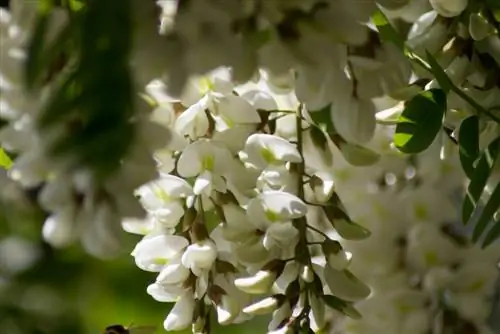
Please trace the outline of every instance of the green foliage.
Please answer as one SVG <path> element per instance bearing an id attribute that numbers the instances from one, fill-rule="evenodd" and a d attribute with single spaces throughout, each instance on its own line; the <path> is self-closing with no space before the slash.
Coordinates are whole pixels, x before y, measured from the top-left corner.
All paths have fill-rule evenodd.
<path id="1" fill-rule="evenodd" d="M 493 142 L 489 144 L 487 148 L 481 155 L 472 175 L 462 207 L 462 220 L 464 224 L 468 223 L 474 211 L 477 207 L 480 199 L 491 173 L 497 159 L 500 147 L 500 138 L 496 138 Z M 489 207 L 488 211 L 497 211 Z M 482 220 L 491 218 L 491 215 L 489 218 L 485 216 Z M 483 222 L 479 228 L 482 229 Z"/>
<path id="2" fill-rule="evenodd" d="M 464 120 L 461 124 L 459 130 L 458 138 L 459 144 L 459 154 L 461 165 L 464 171 L 470 180 L 474 172 L 474 164 L 478 158 L 480 153 L 479 148 L 479 117 L 474 115 Z"/>
<path id="3" fill-rule="evenodd" d="M 432 73 L 436 79 L 439 84 L 441 89 L 447 94 L 452 88 L 453 84 L 451 80 L 448 76 L 445 71 L 439 64 L 432 54 L 427 51 L 426 53 L 428 62 Z"/>
<path id="4" fill-rule="evenodd" d="M 392 26 L 389 21 L 386 15 L 378 8 L 372 16 L 372 20 L 379 32 L 382 40 L 383 41 L 392 43 L 398 47 L 403 52 L 407 53 L 407 48 L 406 48 L 404 39 L 401 36 Z"/>
<path id="5" fill-rule="evenodd" d="M 1 147 L 0 150 L 0 167 L 4 168 L 5 169 L 10 169 L 13 163 L 11 159 L 7 154 Z"/>
<path id="6" fill-rule="evenodd" d="M 74 168 L 89 168 L 99 178 L 104 178 L 118 169 L 121 161 L 126 154 L 134 138 L 134 126 L 132 122 L 134 114 L 134 100 L 132 80 L 129 69 L 129 56 L 131 49 L 132 30 L 130 1 L 90 1 L 84 6 L 79 6 L 77 1 L 69 2 L 71 13 L 69 23 L 59 31 L 53 43 L 48 43 L 44 38 L 51 18 L 42 11 L 39 17 L 34 36 L 30 44 L 28 60 L 26 66 L 26 86 L 35 92 L 49 81 L 55 88 L 37 121 L 38 128 L 45 131 L 55 131 L 62 134 L 50 145 L 48 153 L 55 159 L 69 160 Z M 54 69 L 55 64 L 60 66 Z"/>
<path id="7" fill-rule="evenodd" d="M 423 92 L 416 96 L 406 104 L 403 112 L 399 119 L 394 138 L 394 142 L 397 148 L 405 153 L 418 153 L 423 151 L 430 146 L 441 129 L 443 117 L 446 110 L 446 96 L 442 90 L 438 89 L 433 89 Z"/>

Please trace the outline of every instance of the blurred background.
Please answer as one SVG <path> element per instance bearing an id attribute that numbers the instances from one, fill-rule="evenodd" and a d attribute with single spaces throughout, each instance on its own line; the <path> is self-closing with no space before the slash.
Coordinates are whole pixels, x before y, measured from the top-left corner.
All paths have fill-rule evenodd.
<path id="1" fill-rule="evenodd" d="M 155 278 L 155 274 L 142 271 L 135 266 L 133 257 L 129 255 L 139 238 L 124 232 L 124 247 L 122 253 L 118 258 L 108 261 L 93 258 L 84 252 L 78 244 L 64 250 L 55 250 L 42 241 L 41 228 L 45 214 L 35 207 L 31 198 L 36 197 L 36 189 L 27 193 L 23 192 L 7 180 L 5 172 L 0 171 L 0 333 L 13 334 L 100 334 L 107 325 L 116 324 L 154 325 L 158 327 L 157 333 L 166 333 L 161 326 L 172 305 L 156 302 L 146 292 L 146 288 Z M 242 326 L 231 326 L 218 329 L 215 333 L 265 333 L 267 325 L 266 319 L 261 317 Z"/>

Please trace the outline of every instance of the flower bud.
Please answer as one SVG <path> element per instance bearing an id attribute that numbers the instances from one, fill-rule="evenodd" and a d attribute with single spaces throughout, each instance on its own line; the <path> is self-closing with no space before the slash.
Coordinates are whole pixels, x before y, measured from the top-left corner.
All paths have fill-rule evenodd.
<path id="1" fill-rule="evenodd" d="M 243 278 L 236 279 L 234 283 L 237 288 L 247 293 L 252 294 L 263 294 L 268 292 L 277 278 L 277 274 L 273 272 L 265 270 L 261 270 L 254 275 L 254 276 Z"/>
<path id="2" fill-rule="evenodd" d="M 42 234 L 45 241 L 53 246 L 58 248 L 67 246 L 76 238 L 74 222 L 74 217 L 72 217 L 72 210 L 63 210 L 57 214 L 53 214 L 46 219 L 42 229 Z"/>
<path id="3" fill-rule="evenodd" d="M 275 295 L 266 298 L 260 301 L 250 305 L 244 308 L 243 312 L 250 315 L 262 315 L 270 313 L 276 310 L 282 305 L 285 300 L 285 295 Z"/>
<path id="4" fill-rule="evenodd" d="M 236 298 L 227 294 L 223 294 L 220 299 L 220 303 L 218 303 L 216 307 L 217 313 L 217 317 L 219 324 L 223 325 L 227 325 L 233 322 L 239 314 L 241 310 L 240 304 Z"/>
<path id="5" fill-rule="evenodd" d="M 302 267 L 300 272 L 300 276 L 304 282 L 305 281 L 307 283 L 312 283 L 314 280 L 314 272 L 312 268 L 308 265 L 306 265 Z"/>

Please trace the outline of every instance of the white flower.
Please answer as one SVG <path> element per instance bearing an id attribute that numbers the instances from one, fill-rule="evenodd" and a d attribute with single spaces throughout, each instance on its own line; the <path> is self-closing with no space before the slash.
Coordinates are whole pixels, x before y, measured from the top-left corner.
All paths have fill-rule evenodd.
<path id="1" fill-rule="evenodd" d="M 183 282 L 188 279 L 190 273 L 189 269 L 184 266 L 180 261 L 176 263 L 173 260 L 172 263 L 167 264 L 161 271 L 157 277 L 156 282 L 162 285 L 172 284 L 174 285 L 179 284 Z"/>
<path id="2" fill-rule="evenodd" d="M 277 277 L 277 276 L 274 272 L 265 270 L 261 270 L 254 275 L 250 277 L 236 279 L 234 283 L 237 288 L 247 293 L 252 294 L 263 294 L 269 291 Z"/>
<path id="3" fill-rule="evenodd" d="M 298 163 L 302 161 L 302 159 L 295 145 L 284 139 L 273 135 L 263 134 L 253 134 L 247 139 L 244 150 L 247 156 L 246 162 L 247 162 L 257 167 L 262 169 L 271 164 L 281 164 L 287 162 Z"/>
<path id="4" fill-rule="evenodd" d="M 181 253 L 189 244 L 188 240 L 180 236 L 168 235 L 161 235 L 143 239 L 137 244 L 132 253 L 135 258 L 136 264 L 138 267 L 146 271 L 156 272 L 160 272 L 173 258 L 178 257 Z"/>
<path id="5" fill-rule="evenodd" d="M 242 312 L 252 315 L 262 315 L 270 313 L 276 310 L 280 305 L 278 298 L 272 296 L 263 299 L 244 308 Z"/>
<path id="6" fill-rule="evenodd" d="M 148 286 L 146 291 L 152 298 L 159 302 L 175 302 L 179 300 L 179 296 L 183 295 L 187 291 L 181 285 L 163 284 L 157 283 L 153 283 Z"/>
<path id="7" fill-rule="evenodd" d="M 48 217 L 45 221 L 43 226 L 42 233 L 44 240 L 50 244 L 55 247 L 64 247 L 68 245 L 75 240 L 78 234 L 76 233 L 75 218 L 76 220 L 75 212 L 72 208 L 68 208 Z"/>
<path id="8" fill-rule="evenodd" d="M 193 194 L 192 187 L 184 180 L 176 176 L 170 175 L 164 175 L 158 179 L 140 187 L 136 192 L 142 205 L 151 215 L 157 221 L 166 227 L 171 228 L 175 227 L 179 222 L 180 218 L 184 215 L 183 199 Z"/>
<path id="9" fill-rule="evenodd" d="M 214 189 L 224 193 L 226 189 L 225 181 L 221 177 L 226 171 L 228 162 L 232 159 L 230 152 L 226 148 L 218 146 L 213 142 L 206 140 L 199 140 L 192 143 L 185 148 L 179 158 L 177 165 L 179 175 L 187 178 L 196 177 L 194 188 L 194 193 L 198 195 L 203 193 L 208 195 Z"/>
<path id="10" fill-rule="evenodd" d="M 206 96 L 185 110 L 177 119 L 175 123 L 175 130 L 184 137 L 188 137 L 193 140 L 206 135 L 209 129 L 209 121 L 205 110 L 209 107 L 209 101 L 207 96 Z"/>
<path id="11" fill-rule="evenodd" d="M 221 295 L 221 302 L 216 305 L 217 317 L 219 324 L 223 325 L 227 325 L 233 322 L 239 314 L 241 310 L 241 306 L 237 299 L 233 296 L 228 294 Z"/>
<path id="12" fill-rule="evenodd" d="M 186 268 L 190 268 L 194 273 L 198 273 L 201 270 L 207 270 L 211 268 L 213 264 L 217 257 L 217 248 L 214 242 L 208 239 L 189 245 L 182 256 L 182 263 Z"/>
<path id="13" fill-rule="evenodd" d="M 279 191 L 269 190 L 260 194 L 249 202 L 247 209 L 247 215 L 249 220 L 264 230 L 273 223 L 281 222 L 283 223 L 305 216 L 307 212 L 307 206 L 301 199 L 294 195 L 289 193 Z"/>
<path id="14" fill-rule="evenodd" d="M 261 119 L 255 108 L 250 103 L 240 96 L 213 94 L 213 104 L 211 110 L 215 117 L 221 119 L 225 124 L 229 128 L 242 124 L 257 124 L 261 122 Z"/>
<path id="15" fill-rule="evenodd" d="M 195 306 L 194 294 L 190 291 L 185 292 L 176 303 L 166 318 L 164 322 L 164 326 L 165 330 L 170 331 L 176 331 L 183 330 L 189 327 L 193 320 L 193 314 Z"/>

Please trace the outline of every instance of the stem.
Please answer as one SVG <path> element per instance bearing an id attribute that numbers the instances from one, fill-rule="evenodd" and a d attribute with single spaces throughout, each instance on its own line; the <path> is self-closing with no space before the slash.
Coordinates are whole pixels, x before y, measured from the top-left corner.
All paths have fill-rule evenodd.
<path id="1" fill-rule="evenodd" d="M 322 231 L 318 229 L 311 225 L 307 224 L 306 226 L 313 231 L 321 235 L 327 239 L 330 240 L 330 237 L 327 235 Z"/>

